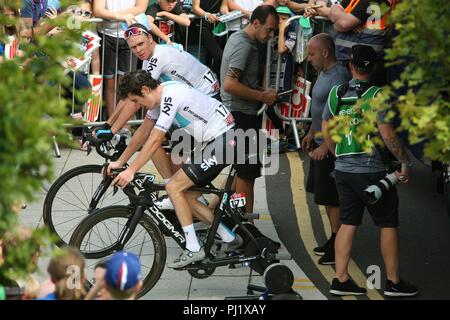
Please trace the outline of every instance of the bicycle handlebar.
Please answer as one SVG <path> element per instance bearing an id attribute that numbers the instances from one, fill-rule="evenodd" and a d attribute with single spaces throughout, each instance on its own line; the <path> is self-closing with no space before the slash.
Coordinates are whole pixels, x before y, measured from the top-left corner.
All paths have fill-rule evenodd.
<path id="1" fill-rule="evenodd" d="M 118 159 L 125 149 L 126 147 L 125 137 L 121 137 L 119 142 L 117 143 L 116 147 L 113 146 L 110 140 L 103 140 L 99 139 L 92 135 L 92 129 L 85 127 L 83 127 L 83 136 L 88 142 L 88 150 L 87 152 L 89 155 L 92 149 L 91 146 L 94 146 L 97 153 L 104 158 L 108 160 L 114 161 Z M 106 151 L 114 149 L 116 151 L 111 154 Z"/>

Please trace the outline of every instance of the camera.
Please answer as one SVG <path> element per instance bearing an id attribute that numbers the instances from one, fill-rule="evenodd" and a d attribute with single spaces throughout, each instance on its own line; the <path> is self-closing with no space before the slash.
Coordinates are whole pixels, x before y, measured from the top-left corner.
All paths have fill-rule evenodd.
<path id="1" fill-rule="evenodd" d="M 383 193 L 388 191 L 391 188 L 398 182 L 398 178 L 394 172 L 388 174 L 373 185 L 367 187 L 364 191 L 368 200 L 369 205 L 370 204 L 374 204 L 382 197 Z"/>

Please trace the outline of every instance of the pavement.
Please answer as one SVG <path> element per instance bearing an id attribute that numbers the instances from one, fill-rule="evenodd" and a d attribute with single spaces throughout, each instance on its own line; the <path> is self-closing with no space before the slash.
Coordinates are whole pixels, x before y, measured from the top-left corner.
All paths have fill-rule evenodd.
<path id="1" fill-rule="evenodd" d="M 231 296 L 245 296 L 247 292 L 247 285 L 251 284 L 263 286 L 263 277 L 251 271 L 250 267 L 238 266 L 233 269 L 226 267 L 220 267 L 215 270 L 214 274 L 205 279 L 193 278 L 187 271 L 174 271 L 166 266 L 158 282 L 142 299 L 175 300 L 221 300 Z M 255 185 L 255 213 L 260 213 L 260 219 L 256 220 L 255 224 L 262 233 L 276 241 L 282 242 L 277 232 L 280 226 L 275 225 L 269 210 L 266 179 L 258 178 Z M 60 158 L 55 158 L 55 179 L 63 173 L 78 166 L 88 164 L 102 164 L 102 159 L 94 152 L 87 156 L 85 152 L 79 150 L 62 148 Z M 284 260 L 280 261 L 290 268 L 294 275 L 294 282 L 293 289 L 301 295 L 304 300 L 322 300 L 326 298 L 304 273 L 295 260 Z M 21 223 L 32 228 L 36 228 L 43 225 L 42 214 L 43 203 L 46 193 L 51 183 L 45 183 L 42 190 L 37 196 L 37 202 L 29 203 L 20 215 Z M 172 239 L 166 237 L 167 253 L 166 263 L 173 260 L 181 251 Z M 49 259 L 49 254 L 44 253 L 39 262 L 39 270 L 35 276 L 41 281 L 47 279 L 46 269 Z M 213 183 L 218 186 L 222 180 L 226 178 L 227 170 L 222 173 Z M 150 164 L 145 167 L 143 171 L 156 172 L 153 166 Z M 287 247 L 283 243 L 280 252 L 289 253 Z M 82 184 L 89 185 L 91 181 L 85 180 Z"/>

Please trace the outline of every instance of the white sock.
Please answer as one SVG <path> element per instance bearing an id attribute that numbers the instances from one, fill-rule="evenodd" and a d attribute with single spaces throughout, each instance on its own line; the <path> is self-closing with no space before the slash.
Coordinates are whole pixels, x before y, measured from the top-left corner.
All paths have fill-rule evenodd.
<path id="1" fill-rule="evenodd" d="M 199 252 L 200 250 L 200 246 L 198 242 L 193 224 L 181 228 L 183 229 L 186 240 L 186 249 L 187 249 L 193 252 Z"/>
<path id="2" fill-rule="evenodd" d="M 217 233 L 221 237 L 222 241 L 227 243 L 232 242 L 235 238 L 235 233 L 233 232 L 222 223 L 220 223 L 218 228 Z"/>

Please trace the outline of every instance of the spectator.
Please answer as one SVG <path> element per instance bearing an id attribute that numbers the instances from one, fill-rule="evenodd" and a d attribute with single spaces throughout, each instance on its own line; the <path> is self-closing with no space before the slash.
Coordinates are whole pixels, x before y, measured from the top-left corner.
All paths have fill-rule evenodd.
<path id="1" fill-rule="evenodd" d="M 101 69 L 100 53 L 99 49 L 98 49 L 94 51 L 92 55 L 92 59 L 90 64 L 91 72 L 94 75 L 100 75 Z M 94 9 L 93 6 L 93 0 L 82 0 L 79 5 L 80 11 L 83 15 L 82 16 L 86 18 L 92 18 L 93 14 L 92 14 Z"/>
<path id="2" fill-rule="evenodd" d="M 30 274 L 27 279 L 25 283 L 24 293 L 22 297 L 22 300 L 32 300 L 37 298 L 39 293 L 40 285 L 39 281 L 32 275 Z"/>
<path id="3" fill-rule="evenodd" d="M 186 13 L 184 13 L 182 5 L 176 0 L 157 0 L 157 3 L 152 4 L 147 8 L 146 12 L 150 25 L 152 33 L 159 37 L 163 42 L 171 45 L 173 41 L 185 44 L 184 38 L 185 32 L 183 27 L 190 27 L 190 20 Z M 157 17 L 164 19 L 155 23 Z"/>
<path id="4" fill-rule="evenodd" d="M 276 9 L 279 19 L 279 29 L 278 42 L 272 46 L 272 56 L 270 74 L 270 86 L 279 92 L 287 91 L 292 88 L 293 79 L 294 61 L 292 53 L 296 42 L 296 23 L 291 23 L 288 28 L 286 25 L 286 21 L 291 17 L 292 13 L 287 6 L 278 6 Z M 296 150 L 296 146 L 289 144 L 285 132 L 282 120 L 278 117 L 273 108 L 275 106 L 270 106 L 266 111 L 267 115 L 272 122 L 275 128 L 279 130 L 280 140 L 280 144 L 279 148 L 280 152 L 292 151 Z M 281 57 L 281 61 L 279 85 L 276 87 L 278 59 L 279 54 Z M 284 102 L 289 103 L 291 95 L 290 94 L 286 94 L 280 97 L 280 102 Z"/>
<path id="5" fill-rule="evenodd" d="M 377 53 L 377 63 L 374 71 L 371 75 L 370 82 L 375 85 L 382 86 L 386 84 L 386 70 L 384 66 L 383 54 L 387 39 L 386 37 L 388 29 L 387 20 L 389 12 L 385 13 L 381 17 L 371 15 L 370 6 L 374 3 L 378 4 L 379 9 L 378 13 L 381 13 L 381 5 L 386 4 L 393 9 L 397 0 L 344 0 L 339 3 L 333 5 L 330 10 L 329 15 L 329 19 L 334 25 L 336 32 L 336 56 L 338 61 L 342 61 L 347 64 L 350 59 L 351 49 L 354 45 L 359 44 L 370 45 Z M 374 14 L 377 14 L 376 9 Z"/>
<path id="6" fill-rule="evenodd" d="M 257 7 L 253 13 L 248 26 L 232 35 L 226 44 L 222 60 L 221 73 L 221 95 L 223 104 L 231 110 L 235 120 L 236 127 L 245 130 L 252 129 L 257 130 L 261 128 L 262 119 L 257 114 L 261 102 L 271 106 L 275 101 L 277 97 L 275 90 L 261 91 L 259 85 L 261 66 L 258 56 L 258 43 L 264 44 L 273 36 L 278 24 L 278 14 L 273 6 L 264 5 Z M 236 192 L 245 192 L 247 200 L 246 208 L 247 212 L 253 212 L 253 205 L 254 197 L 253 188 L 255 179 L 261 175 L 261 163 L 237 165 Z M 257 134 L 253 139 L 252 144 L 254 143 L 258 146 Z M 249 150 L 248 145 L 245 150 Z"/>
<path id="7" fill-rule="evenodd" d="M 298 13 L 299 12 L 303 12 L 310 5 L 306 3 L 302 3 L 302 1 L 284 0 L 265 0 L 264 3 L 265 4 L 271 5 L 275 7 L 280 6 L 286 6 L 291 10 Z"/>
<path id="8" fill-rule="evenodd" d="M 20 26 L 17 20 L 15 24 L 10 24 L 2 26 L 3 28 L 3 34 L 7 36 L 8 43 L 4 43 L 0 41 L 0 63 L 5 59 L 12 59 L 16 56 L 23 55 L 19 49 L 20 39 Z M 17 18 L 21 16 L 20 15 L 19 10 L 6 6 L 0 5 L 0 12 L 5 16 L 13 18 Z"/>
<path id="9" fill-rule="evenodd" d="M 55 290 L 42 298 L 38 298 L 38 300 L 82 300 L 86 294 L 84 287 L 85 277 L 84 271 L 85 269 L 85 262 L 84 258 L 77 249 L 69 247 L 65 247 L 52 258 L 48 266 L 47 270 L 50 276 L 50 279 L 55 286 Z"/>
<path id="10" fill-rule="evenodd" d="M 330 11 L 330 7 L 327 5 L 331 5 L 335 3 L 337 1 L 331 0 L 309 0 L 308 5 L 310 5 L 305 8 L 304 13 L 305 17 L 313 17 L 317 16 L 328 17 Z M 312 6 L 322 6 L 318 8 L 312 8 Z"/>
<path id="11" fill-rule="evenodd" d="M 196 15 L 205 20 L 201 25 L 202 26 L 201 35 L 201 43 L 206 47 L 207 55 L 206 65 L 210 67 L 216 75 L 220 75 L 220 67 L 223 51 L 223 47 L 221 47 L 212 32 L 215 23 L 216 23 L 220 20 L 215 13 L 219 13 L 226 0 L 209 0 L 203 1 L 197 0 L 193 0 L 192 10 Z M 189 35 L 193 35 L 189 38 L 190 44 L 198 43 L 198 36 L 200 28 L 200 19 L 195 19 L 192 24 L 194 28 L 190 29 Z M 197 48 L 197 45 L 192 47 Z"/>
<path id="12" fill-rule="evenodd" d="M 13 300 L 20 300 L 23 296 L 23 291 L 19 283 L 21 279 L 17 281 L 12 278 L 9 272 L 17 269 L 26 270 L 30 275 L 37 270 L 38 259 L 40 255 L 40 245 L 33 237 L 33 230 L 22 226 L 18 226 L 11 230 L 0 235 L 0 286 L 7 287 L 13 290 L 5 298 Z"/>
<path id="13" fill-rule="evenodd" d="M 359 112 L 355 110 L 354 106 L 358 99 L 363 99 L 363 111 L 370 111 L 370 102 L 380 91 L 379 87 L 369 85 L 368 81 L 376 63 L 376 53 L 372 47 L 363 45 L 357 45 L 352 48 L 350 67 L 353 78 L 347 85 L 334 86 L 331 91 L 324 111 L 322 129 L 327 143 L 336 156 L 335 169 L 335 176 L 340 205 L 340 218 L 341 226 L 337 234 L 335 244 L 336 266 L 336 277 L 332 282 L 330 293 L 337 295 L 361 295 L 366 294 L 366 289 L 360 287 L 351 280 L 348 272 L 348 268 L 353 240 L 358 226 L 361 224 L 364 211 L 366 207 L 375 224 L 381 228 L 380 247 L 387 275 L 384 294 L 388 296 L 413 296 L 419 293 L 416 288 L 399 277 L 399 243 L 398 232 L 399 218 L 398 197 L 395 185 L 385 191 L 380 199 L 374 204 L 369 204 L 364 191 L 368 186 L 376 183 L 386 175 L 387 162 L 379 146 L 370 153 L 364 152 L 353 136 L 361 119 Z M 394 172 L 400 182 L 404 183 L 408 182 L 410 161 L 406 152 L 392 125 L 384 120 L 383 114 L 378 114 L 377 129 L 387 148 L 401 163 L 401 170 Z M 335 147 L 329 137 L 327 121 L 334 116 L 343 114 L 350 115 L 352 124 L 350 134 L 344 137 Z"/>
<path id="14" fill-rule="evenodd" d="M 330 11 L 332 5 L 338 1 L 335 0 L 310 0 L 309 3 L 310 6 L 306 7 L 305 10 L 304 16 L 313 18 L 317 16 L 328 18 Z M 315 27 L 315 34 L 323 32 L 329 34 L 334 40 L 336 36 L 336 31 L 332 23 L 328 19 L 326 20 L 317 21 L 321 23 Z M 317 8 L 312 8 L 312 6 L 321 6 Z"/>
<path id="15" fill-rule="evenodd" d="M 319 260 L 319 264 L 335 264 L 334 244 L 336 235 L 340 225 L 339 220 L 339 201 L 335 181 L 330 175 L 334 170 L 334 156 L 328 149 L 322 138 L 316 136 L 316 134 L 321 132 L 322 116 L 327 100 L 330 91 L 332 87 L 339 84 L 346 83 L 351 79 L 351 76 L 346 68 L 336 61 L 334 42 L 330 35 L 322 33 L 311 38 L 308 44 L 308 60 L 319 74 L 312 91 L 311 113 L 312 119 L 312 124 L 308 133 L 302 141 L 302 149 L 309 154 L 311 159 L 306 187 L 306 191 L 314 194 L 314 204 L 325 206 L 326 213 L 331 227 L 331 237 L 322 245 L 313 249 L 314 253 L 322 256 Z"/>
<path id="16" fill-rule="evenodd" d="M 94 269 L 94 284 L 85 297 L 85 300 L 110 300 L 111 298 L 108 292 L 105 287 L 105 275 L 107 268 L 107 262 L 102 262 L 97 263 Z"/>
<path id="17" fill-rule="evenodd" d="M 54 28 L 43 20 L 48 14 L 55 15 L 60 8 L 60 0 L 22 0 L 21 16 L 25 27 L 20 34 L 24 37 L 32 39 L 34 36 L 34 34 L 46 34 Z"/>
<path id="18" fill-rule="evenodd" d="M 105 287 L 112 299 L 119 300 L 135 300 L 142 286 L 140 261 L 133 253 L 127 252 L 118 252 L 112 256 L 106 265 L 106 272 L 104 276 Z"/>
<path id="19" fill-rule="evenodd" d="M 119 79 L 126 72 L 130 71 L 131 65 L 130 66 L 131 54 L 123 35 L 124 32 L 123 23 L 129 25 L 134 22 L 134 17 L 145 12 L 148 4 L 148 0 L 95 0 L 94 5 L 94 13 L 95 17 L 104 19 L 108 21 L 104 23 L 98 28 L 99 36 L 102 37 L 102 46 L 103 54 L 105 58 L 104 63 L 104 79 L 105 103 L 108 115 L 112 115 L 115 107 L 115 94 L 116 90 L 115 75 L 117 73 Z M 116 54 L 116 45 L 119 47 Z M 117 71 L 116 68 L 116 59 L 117 61 Z"/>
<path id="20" fill-rule="evenodd" d="M 232 35 L 233 33 L 246 27 L 249 22 L 252 13 L 254 9 L 258 6 L 263 4 L 263 0 L 227 0 L 228 7 L 229 11 L 240 10 L 244 15 L 244 17 L 240 19 L 236 19 L 231 21 L 227 23 L 227 28 L 229 32 L 228 35 Z"/>

